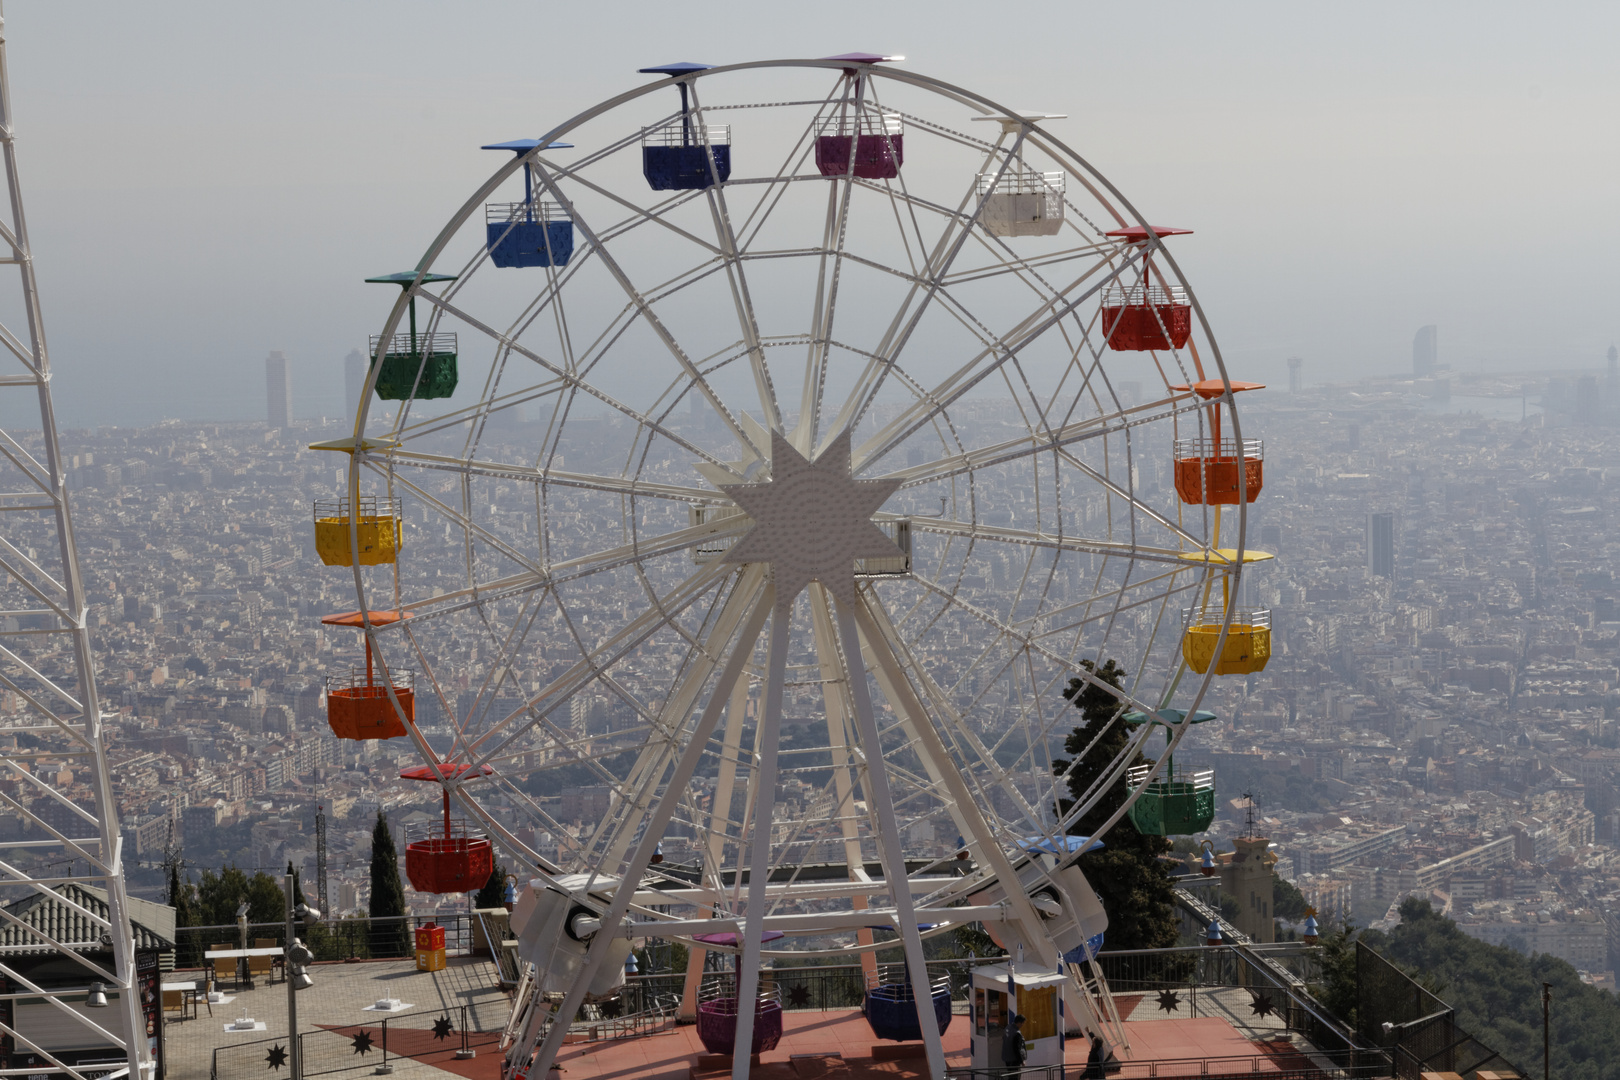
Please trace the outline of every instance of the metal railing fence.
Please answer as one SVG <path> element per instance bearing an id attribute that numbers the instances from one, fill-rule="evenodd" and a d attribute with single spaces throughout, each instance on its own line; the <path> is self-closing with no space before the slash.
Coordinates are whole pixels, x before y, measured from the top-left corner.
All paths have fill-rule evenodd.
<path id="1" fill-rule="evenodd" d="M 445 929 L 447 955 L 466 955 L 474 949 L 475 940 L 470 912 L 436 916 L 358 917 L 324 921 L 310 927 L 300 934 L 319 962 L 358 959 L 409 959 L 413 953 L 416 928 L 434 923 Z M 175 969 L 208 967 L 207 948 L 223 944 L 233 948 L 241 945 L 241 928 L 236 924 L 212 926 L 186 927 L 176 929 Z M 286 947 L 284 922 L 247 924 L 248 943 L 258 939 L 272 939 L 277 946 Z"/>
<path id="2" fill-rule="evenodd" d="M 407 1013 L 381 1014 L 376 1022 L 316 1028 L 298 1034 L 305 1078 L 361 1070 L 382 1074 L 390 1060 L 408 1059 L 432 1063 L 470 1058 L 483 1053 L 498 1053 L 500 1029 L 482 1030 L 475 1012 L 466 1005 Z M 272 1053 L 279 1047 L 286 1062 L 287 1037 L 282 1036 L 217 1047 L 212 1052 L 210 1080 L 235 1080 L 274 1069 Z"/>

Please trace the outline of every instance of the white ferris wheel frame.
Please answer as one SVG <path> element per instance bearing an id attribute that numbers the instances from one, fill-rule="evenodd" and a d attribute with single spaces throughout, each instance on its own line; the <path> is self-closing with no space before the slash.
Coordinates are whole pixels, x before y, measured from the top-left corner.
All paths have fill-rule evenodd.
<path id="1" fill-rule="evenodd" d="M 406 729 L 423 758 L 462 807 L 482 819 L 507 848 L 522 855 L 553 888 L 573 892 L 555 881 L 560 872 L 492 816 L 484 813 L 467 785 L 484 780 L 478 767 L 498 760 L 522 728 L 546 724 L 545 715 L 608 671 L 639 642 L 662 630 L 678 630 L 676 615 L 731 575 L 731 588 L 703 639 L 691 639 L 695 662 L 665 700 L 658 715 L 644 717 L 652 731 L 662 726 L 664 736 L 656 753 L 645 750 L 630 778 L 642 786 L 624 801 L 626 808 L 603 860 L 610 875 L 625 881 L 642 881 L 660 838 L 678 808 L 676 797 L 653 798 L 659 787 L 669 794 L 683 790 L 716 733 L 720 717 L 746 679 L 742 677 L 768 618 L 771 624 L 763 710 L 755 746 L 764 745 L 754 782 L 764 805 L 752 808 L 758 820 L 769 821 L 776 769 L 775 735 L 780 718 L 789 619 L 774 615 L 774 586 L 758 563 L 740 569 L 718 562 L 702 567 L 612 637 L 588 651 L 566 673 L 472 742 L 458 744 L 462 763 L 474 766 L 465 776 L 453 776 L 439 770 L 439 757 L 412 723 Z M 507 353 L 522 356 L 547 368 L 555 379 L 606 400 L 594 385 L 530 351 L 515 339 L 518 333 L 502 333 L 454 304 L 455 283 L 437 295 L 424 289 L 425 279 L 448 246 L 500 186 L 526 165 L 536 165 L 545 194 L 569 210 L 591 253 L 606 263 L 624 290 L 630 306 L 651 325 L 746 450 L 751 444 L 740 410 L 734 418 L 671 334 L 659 326 L 654 302 L 612 264 L 608 232 L 598 235 L 575 214 L 557 181 L 576 180 L 585 164 L 633 144 L 633 136 L 589 155 L 584 163 L 565 168 L 548 166 L 541 155 L 548 146 L 584 124 L 637 99 L 685 83 L 696 100 L 699 81 L 742 71 L 776 68 L 858 69 L 867 80 L 886 79 L 949 98 L 985 117 L 1016 125 L 1017 139 L 1063 163 L 1068 175 L 1080 181 L 1115 217 L 1117 227 L 1148 224 L 1124 196 L 1083 158 L 1035 122 L 989 99 L 940 80 L 845 59 L 760 61 L 714 67 L 663 79 L 623 93 L 569 119 L 540 137 L 534 150 L 502 165 L 463 205 L 439 233 L 417 265 L 417 280 L 401 291 L 381 331 L 380 341 L 392 341 L 414 297 L 432 305 L 428 331 L 445 314 L 489 336 Z M 981 921 L 1014 921 L 1035 929 L 1041 919 L 1021 887 L 1007 852 L 1008 838 L 998 834 L 978 810 L 978 803 L 941 739 L 932 713 L 948 722 L 951 737 L 977 742 L 950 704 L 949 692 L 928 679 L 868 584 L 862 587 L 854 607 L 835 602 L 819 585 L 809 588 L 819 656 L 826 657 L 862 657 L 899 719 L 897 726 L 931 771 L 929 782 L 945 790 L 981 873 L 968 884 L 934 890 L 914 900 L 909 889 L 873 883 L 866 895 L 893 892 L 893 906 L 888 912 L 872 907 L 845 921 L 851 926 L 880 917 L 891 920 L 899 931 L 914 985 L 928 985 L 918 931 L 918 908 L 935 910 L 995 883 L 1013 883 L 1000 910 L 964 909 Z M 404 464 L 471 475 L 506 478 L 584 488 L 622 496 L 664 498 L 699 506 L 725 506 L 730 500 L 714 489 L 648 482 L 636 477 L 609 477 L 411 452 L 406 436 L 471 420 L 511 401 L 480 398 L 478 405 L 424 421 L 415 430 L 402 428 L 412 402 L 405 401 L 388 439 L 367 438 L 366 425 L 380 365 L 374 363 L 364 386 L 352 438 L 344 448 L 350 452 L 349 490 L 356 507 L 365 470 L 388 478 L 526 569 L 508 577 L 409 604 L 425 616 L 490 603 L 559 581 L 692 548 L 696 543 L 740 535 L 747 526 L 747 518 L 691 526 L 599 552 L 594 556 L 546 566 L 508 545 L 473 520 L 470 506 L 460 511 L 402 477 L 395 465 Z M 1000 446 L 984 447 L 917 469 L 901 469 L 891 474 L 916 484 L 1046 450 L 1058 453 L 1075 441 L 1111 431 L 1128 432 L 1133 424 L 1226 405 L 1233 436 L 1241 443 L 1242 432 L 1229 377 L 1198 300 L 1169 252 L 1149 227 L 1147 254 L 1183 288 L 1225 392 L 1213 401 L 1171 397 L 1069 423 L 1044 435 L 1037 446 L 1035 433 Z M 585 996 L 585 989 L 615 935 L 646 934 L 646 921 L 659 921 L 665 936 L 698 933 L 697 920 L 676 920 L 656 909 L 671 903 L 692 904 L 693 898 L 669 889 L 618 888 L 587 954 L 586 975 L 578 980 L 556 1015 L 571 1017 Z M 815 889 L 767 889 L 768 874 L 751 877 L 745 917 L 721 917 L 707 907 L 702 929 L 732 928 L 742 934 L 739 1000 L 750 1000 L 758 983 L 760 931 L 777 926 L 788 929 L 842 924 L 826 916 L 766 915 L 766 898 L 816 896 Z M 913 519 L 913 527 L 972 540 L 1000 540 L 1168 565 L 1167 576 L 1190 572 L 1181 550 L 1069 537 L 1038 536 L 988 525 L 944 519 Z M 749 305 L 736 234 L 727 219 L 716 244 L 696 239 L 720 257 L 730 278 L 742 333 L 769 428 L 783 430 L 782 416 L 761 357 L 757 321 Z M 871 792 L 880 856 L 885 864 L 885 883 L 908 879 L 882 752 L 867 757 L 863 789 Z M 924 587 L 1046 661 L 1069 666 L 1075 676 L 1099 686 L 1106 686 L 1073 664 L 1072 658 L 1048 653 L 1032 629 L 1023 633 L 988 611 L 976 610 L 946 585 L 923 580 Z M 972 209 L 934 208 L 958 219 L 954 246 L 937 265 L 931 254 L 926 275 L 917 272 L 912 284 L 930 293 L 910 318 L 914 327 L 934 294 L 944 291 L 944 278 L 984 207 L 983 195 Z M 851 428 L 869 405 L 905 343 L 903 335 L 898 342 L 886 338 L 887 357 L 874 350 L 862 385 L 876 379 L 862 402 L 849 402 L 827 425 L 820 447 L 838 431 Z M 1088 793 L 1050 831 L 1062 836 L 1069 824 L 1091 810 L 1120 777 L 1153 728 L 1145 723 Z M 1245 489 L 1236 506 L 1236 559 L 1228 566 L 1205 560 L 1192 587 L 1207 590 L 1218 577 L 1236 584 L 1243 570 L 1247 521 L 1247 476 L 1239 476 Z M 387 626 L 372 624 L 366 614 L 368 587 L 360 567 L 358 527 L 350 529 L 355 581 L 366 639 L 379 647 L 388 633 L 410 634 L 410 618 Z M 865 679 L 848 678 L 853 715 L 847 717 L 864 746 L 882 745 Z M 1205 544 L 1070 454 L 1063 464 L 1087 474 L 1090 479 L 1199 548 Z M 616 400 L 607 403 L 651 432 L 706 458 L 712 469 L 729 472 L 736 482 L 744 479 L 737 468 L 689 444 L 651 417 Z M 1067 316 L 1137 259 L 1121 245 L 1118 271 L 1048 312 L 1048 325 Z M 856 450 L 854 473 L 905 438 L 896 434 L 896 419 Z M 962 383 L 976 383 L 1006 363 L 1006 355 L 979 371 L 976 359 L 950 377 L 944 388 L 960 397 Z M 553 1059 L 568 1025 L 554 1022 L 540 1052 L 541 1069 Z M 679 231 L 678 227 L 628 200 L 619 200 L 635 223 L 652 222 Z M 769 865 L 770 828 L 754 829 L 754 866 Z M 1034 931 L 1027 936 L 1040 963 L 1051 966 L 1059 961 L 1049 942 Z M 938 1037 L 924 1024 L 931 1072 L 942 1076 L 944 1064 Z M 1142 701 L 1108 686 L 1123 702 L 1151 714 L 1170 701 Z M 676 193 L 680 197 L 721 199 L 737 180 L 696 192 Z M 1198 683 L 1188 710 L 1196 710 L 1214 679 L 1213 666 Z M 1113 599 L 1115 613 L 1122 608 L 1130 571 L 1112 596 L 1089 596 L 1084 602 Z M 738 1040 L 746 1043 L 752 1030 L 752 1012 L 743 1008 L 738 1015 Z M 1125 815 L 1136 798 L 1134 794 L 1095 834 L 1100 838 Z M 1170 756 L 1167 752 L 1156 759 L 1138 793 L 1157 777 Z M 390 698 L 398 708 L 383 649 L 376 649 Z M 1234 615 L 1226 610 L 1215 649 L 1222 648 Z M 1167 749 L 1175 750 L 1191 724 L 1176 725 Z M 807 441 L 800 435 L 802 453 L 817 450 L 814 418 Z M 846 213 L 853 175 L 831 178 L 846 187 L 842 213 Z M 707 703 L 688 728 L 684 726 L 708 687 Z M 835 763 L 834 776 L 847 776 L 847 758 Z M 1195 344 L 1192 359 L 1201 379 L 1205 374 Z M 1040 337 L 1041 326 L 1025 333 L 1024 342 Z M 634 932 L 624 921 L 632 912 L 639 921 Z M 931 415 L 938 416 L 949 404 L 941 399 Z M 471 265 L 478 266 L 489 256 L 482 250 Z M 563 285 L 554 282 L 550 294 L 559 296 Z M 800 429 L 804 427 L 807 408 L 800 413 Z M 703 113 L 701 102 L 693 104 L 694 113 Z M 563 741 L 554 726 L 550 735 Z M 834 253 L 826 244 L 821 255 Z M 614 226 L 620 234 L 630 226 Z M 575 894 L 584 901 L 586 889 Z"/>

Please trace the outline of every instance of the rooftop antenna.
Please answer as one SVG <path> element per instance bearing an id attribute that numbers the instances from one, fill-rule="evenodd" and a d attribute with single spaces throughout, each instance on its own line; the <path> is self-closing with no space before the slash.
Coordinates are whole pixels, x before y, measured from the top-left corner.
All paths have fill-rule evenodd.
<path id="1" fill-rule="evenodd" d="M 1241 837 L 1248 839 L 1253 839 L 1259 836 L 1257 816 L 1257 802 L 1251 793 L 1245 792 L 1244 797 L 1246 803 L 1245 820 Z"/>

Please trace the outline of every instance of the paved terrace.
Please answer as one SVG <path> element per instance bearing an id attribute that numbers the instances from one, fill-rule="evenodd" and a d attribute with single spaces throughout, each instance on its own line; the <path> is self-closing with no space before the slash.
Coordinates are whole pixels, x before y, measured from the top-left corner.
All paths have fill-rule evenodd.
<path id="1" fill-rule="evenodd" d="M 369 1077 L 383 1060 L 383 1018 L 388 1018 L 388 1060 L 396 1077 L 430 1079 L 498 1080 L 500 1061 L 497 1039 L 508 1013 L 508 996 L 497 986 L 495 966 L 480 958 L 456 957 L 444 972 L 420 973 L 407 961 L 314 964 L 315 985 L 299 994 L 299 1019 L 305 1034 L 306 1076 Z M 1116 1000 L 1132 1046 L 1116 1079 L 1199 1074 L 1202 1060 L 1211 1074 L 1279 1073 L 1309 1065 L 1313 1050 L 1289 1034 L 1276 1014 L 1259 1015 L 1249 991 L 1229 988 L 1182 992 L 1171 1010 L 1156 995 L 1120 994 Z M 200 1017 L 166 1023 L 166 1075 L 172 1080 L 207 1080 L 218 1056 L 218 1080 L 287 1074 L 272 1067 L 272 1049 L 286 1046 L 286 985 L 260 983 L 257 989 L 238 992 L 230 1005 L 199 1006 Z M 826 1075 L 852 1079 L 925 1077 L 924 1059 L 887 1056 L 900 1046 L 887 1043 L 881 1051 L 858 1009 L 787 1011 L 783 1041 L 753 1071 L 762 1080 L 788 1080 Z M 695 1027 L 686 1026 L 642 1037 L 570 1045 L 560 1057 L 561 1080 L 682 1080 L 707 1075 Z M 968 1017 L 958 1012 L 944 1038 L 950 1067 L 968 1067 Z M 263 1033 L 226 1033 L 223 1026 L 241 1015 L 266 1023 Z M 398 998 L 410 1006 L 395 1015 L 361 1011 L 380 997 Z M 1087 1043 L 1075 1038 L 1067 1047 L 1070 1068 L 1083 1066 Z M 477 1056 L 457 1061 L 465 1023 L 468 1045 Z M 454 1030 L 436 1039 L 434 1025 L 448 1017 Z M 1146 1062 L 1177 1063 L 1148 1068 Z"/>
<path id="2" fill-rule="evenodd" d="M 417 972 L 412 961 L 395 960 L 312 964 L 314 985 L 298 994 L 299 1027 L 305 1031 L 306 1077 L 344 1070 L 353 1076 L 369 1076 L 382 1058 L 382 1019 L 388 1018 L 390 1059 L 396 1077 L 499 1077 L 499 1055 L 495 1043 L 510 1011 L 508 995 L 498 987 L 496 967 L 483 958 L 453 957 L 443 972 Z M 169 1019 L 165 1025 L 167 1080 L 206 1080 L 210 1077 L 216 1048 L 221 1048 L 219 1080 L 288 1074 L 270 1068 L 268 1055 L 274 1046 L 287 1046 L 286 984 L 260 978 L 256 989 L 236 991 L 231 1004 L 198 1005 L 199 1018 Z M 462 1015 L 469 1030 L 492 1033 L 468 1038 L 478 1057 L 466 1062 L 454 1061 L 454 1051 L 461 1046 Z M 361 1011 L 382 997 L 397 998 L 410 1006 L 396 1015 Z M 266 1024 L 263 1032 L 226 1033 L 223 1026 L 244 1015 Z M 442 1040 L 433 1038 L 434 1021 L 448 1016 L 455 1030 Z M 362 1053 L 355 1047 L 355 1036 L 364 1032 L 374 1048 Z M 427 1060 L 393 1059 L 396 1052 L 428 1054 Z M 194 973 L 177 972 L 165 978 L 182 981 Z"/>

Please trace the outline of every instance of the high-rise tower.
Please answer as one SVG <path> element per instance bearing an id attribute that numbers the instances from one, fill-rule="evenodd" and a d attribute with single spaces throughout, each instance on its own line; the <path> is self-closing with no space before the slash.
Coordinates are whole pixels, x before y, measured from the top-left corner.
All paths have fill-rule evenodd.
<path id="1" fill-rule="evenodd" d="M 1421 327 L 1416 333 L 1413 343 L 1413 374 L 1417 379 L 1432 376 L 1438 367 L 1437 340 L 1437 325 L 1432 324 Z"/>
<path id="2" fill-rule="evenodd" d="M 283 352 L 278 350 L 270 353 L 265 362 L 267 394 L 267 422 L 272 429 L 284 429 L 289 427 L 291 418 L 290 397 L 290 381 L 287 360 Z"/>
<path id="3" fill-rule="evenodd" d="M 0 433 L 0 441 L 19 450 L 0 457 L 0 489 L 10 494 L 0 527 L 0 586 L 30 613 L 29 631 L 6 636 L 0 655 L 0 678 L 20 707 L 0 717 L 0 773 L 15 794 L 5 796 L 6 812 L 30 839 L 8 848 L 0 898 L 11 922 L 4 964 L 13 992 L 5 1013 L 9 1071 L 74 1076 L 77 1062 L 125 1061 L 130 1078 L 152 1076 L 152 1048 L 147 1033 L 163 1025 L 155 953 L 142 956 L 151 969 L 137 969 L 116 803 L 111 787 L 87 616 L 89 607 L 78 558 L 54 411 L 52 377 L 30 241 L 20 194 L 5 35 L 0 31 L 0 148 L 8 183 L 0 197 L 0 262 L 16 269 L 2 306 L 11 325 L 0 330 L 9 347 L 0 351 L 0 415 L 23 430 Z M 72 783 L 61 789 L 35 777 L 46 760 L 72 762 Z"/>
<path id="4" fill-rule="evenodd" d="M 1394 579 L 1395 555 L 1394 514 L 1389 512 L 1375 512 L 1368 515 L 1366 544 L 1368 568 L 1373 575 Z"/>
<path id="5" fill-rule="evenodd" d="M 1289 393 L 1294 394 L 1300 393 L 1303 385 L 1302 372 L 1303 359 L 1299 357 L 1291 357 L 1287 359 Z"/>

